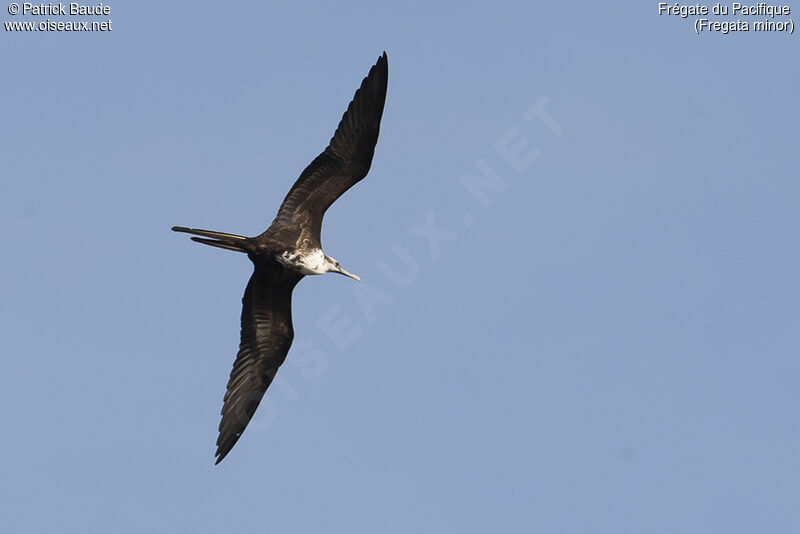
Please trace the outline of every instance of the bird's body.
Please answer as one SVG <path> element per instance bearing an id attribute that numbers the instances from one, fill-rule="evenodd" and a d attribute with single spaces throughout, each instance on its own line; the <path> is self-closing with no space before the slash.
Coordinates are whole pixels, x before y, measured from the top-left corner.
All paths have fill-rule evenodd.
<path id="1" fill-rule="evenodd" d="M 359 280 L 358 276 L 344 270 L 338 262 L 323 252 L 320 235 L 324 213 L 337 198 L 356 183 L 365 177 L 370 167 L 379 132 L 388 79 L 388 64 L 385 51 L 357 90 L 327 148 L 304 170 L 287 195 L 270 227 L 259 236 L 253 237 L 182 227 L 173 227 L 174 231 L 193 234 L 192 240 L 228 250 L 246 253 L 255 267 L 244 293 L 241 321 L 241 342 L 225 395 L 216 454 L 218 463 L 225 457 L 240 437 L 289 350 L 294 335 L 291 312 L 291 298 L 293 289 L 304 276 L 335 272 Z"/>

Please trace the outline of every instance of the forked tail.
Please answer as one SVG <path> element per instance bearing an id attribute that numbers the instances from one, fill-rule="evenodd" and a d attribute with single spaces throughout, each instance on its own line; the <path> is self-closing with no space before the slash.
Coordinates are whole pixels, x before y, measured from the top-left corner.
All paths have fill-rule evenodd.
<path id="1" fill-rule="evenodd" d="M 192 240 L 196 242 L 238 252 L 247 253 L 248 249 L 247 244 L 247 238 L 242 236 L 214 231 L 175 226 L 171 228 L 173 231 L 191 234 L 204 237 L 191 237 Z"/>

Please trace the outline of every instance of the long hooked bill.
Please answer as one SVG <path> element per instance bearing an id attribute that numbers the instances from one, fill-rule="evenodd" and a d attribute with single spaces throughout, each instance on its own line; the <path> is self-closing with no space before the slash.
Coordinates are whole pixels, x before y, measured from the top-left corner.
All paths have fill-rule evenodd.
<path id="1" fill-rule="evenodd" d="M 337 272 L 353 279 L 360 282 L 360 278 L 359 276 L 349 272 L 340 266 L 339 267 Z"/>

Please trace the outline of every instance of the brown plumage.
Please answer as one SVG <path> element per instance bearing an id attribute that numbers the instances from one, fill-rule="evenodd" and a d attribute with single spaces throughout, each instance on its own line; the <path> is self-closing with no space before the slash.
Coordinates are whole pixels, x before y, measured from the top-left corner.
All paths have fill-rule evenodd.
<path id="1" fill-rule="evenodd" d="M 230 377 L 224 399 L 216 455 L 218 464 L 227 455 L 243 433 L 280 366 L 285 360 L 293 339 L 291 300 L 293 288 L 305 275 L 335 272 L 359 279 L 322 252 L 320 233 L 325 211 L 347 190 L 365 177 L 369 171 L 378 137 L 388 81 L 388 63 L 385 51 L 364 79 L 345 112 L 328 146 L 300 175 L 283 201 L 274 220 L 268 229 L 257 237 L 248 238 L 232 234 L 182 227 L 172 227 L 174 231 L 193 234 L 192 240 L 224 249 L 247 253 L 255 267 L 242 299 L 241 336 L 240 346 Z"/>

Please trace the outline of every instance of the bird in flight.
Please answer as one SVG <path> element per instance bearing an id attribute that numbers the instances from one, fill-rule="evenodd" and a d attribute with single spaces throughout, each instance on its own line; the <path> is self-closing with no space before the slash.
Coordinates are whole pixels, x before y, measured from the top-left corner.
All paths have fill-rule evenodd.
<path id="1" fill-rule="evenodd" d="M 172 231 L 192 234 L 193 241 L 233 251 L 246 253 L 255 266 L 244 293 L 241 320 L 241 341 L 224 397 L 216 454 L 216 465 L 222 461 L 239 439 L 253 416 L 262 398 L 288 353 L 294 336 L 291 313 L 292 290 L 304 276 L 335 272 L 360 281 L 358 276 L 347 271 L 334 259 L 323 253 L 320 234 L 324 214 L 337 198 L 366 176 L 370 168 L 379 132 L 388 83 L 388 63 L 385 51 L 372 67 L 356 92 L 327 147 L 303 171 L 286 196 L 269 228 L 257 237 L 246 237 L 227 233 L 175 226 Z"/>

